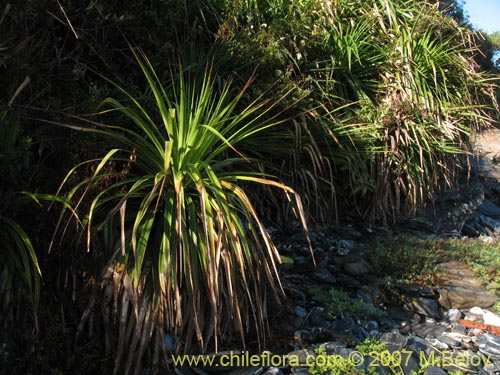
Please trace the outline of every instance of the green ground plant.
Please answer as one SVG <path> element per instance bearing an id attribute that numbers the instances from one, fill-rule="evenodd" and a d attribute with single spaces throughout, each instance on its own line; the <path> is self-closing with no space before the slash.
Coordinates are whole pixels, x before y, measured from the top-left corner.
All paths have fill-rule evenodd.
<path id="1" fill-rule="evenodd" d="M 318 286 L 314 286 L 310 290 L 313 299 L 319 302 L 325 303 L 329 308 L 330 313 L 336 316 L 346 317 L 361 318 L 366 319 L 383 316 L 385 314 L 384 311 L 374 306 L 373 304 L 365 302 L 362 298 L 353 298 L 346 292 L 333 288 L 327 291 Z"/>
<path id="2" fill-rule="evenodd" d="M 356 375 L 377 374 L 381 371 L 391 375 L 401 375 L 405 374 L 403 369 L 402 362 L 387 349 L 386 345 L 375 338 L 368 338 L 354 348 L 360 356 L 350 356 L 346 358 L 340 355 L 329 355 L 324 347 L 321 346 L 315 349 L 316 358 L 323 357 L 319 360 L 316 360 L 309 369 L 309 372 L 314 375 L 342 375 L 347 374 Z M 424 373 L 426 367 L 423 363 L 418 371 L 412 370 L 411 375 L 420 375 Z M 365 361 L 357 361 L 357 358 L 363 358 Z"/>

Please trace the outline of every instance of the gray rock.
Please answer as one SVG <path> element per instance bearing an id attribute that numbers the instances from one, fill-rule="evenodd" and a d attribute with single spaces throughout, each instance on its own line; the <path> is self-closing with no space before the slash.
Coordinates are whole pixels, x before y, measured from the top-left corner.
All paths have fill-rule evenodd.
<path id="1" fill-rule="evenodd" d="M 434 324 L 425 323 L 421 324 L 418 324 L 412 327 L 412 333 L 417 336 L 425 338 L 426 337 L 430 336 L 437 337 L 443 334 L 443 332 L 447 331 L 447 328 L 443 326 L 438 325 Z"/>
<path id="2" fill-rule="evenodd" d="M 461 346 L 461 341 L 451 337 L 443 334 L 437 337 L 436 338 L 436 339 L 452 348 L 457 348 Z"/>
<path id="3" fill-rule="evenodd" d="M 462 332 L 453 332 L 455 331 L 447 332 L 443 332 L 443 334 L 438 338 L 446 337 L 454 341 L 453 341 L 447 342 L 450 346 L 454 347 L 454 342 L 455 341 L 456 341 L 459 342 L 460 346 L 466 349 L 471 349 L 473 348 L 477 350 L 477 348 L 473 342 L 472 341 L 472 337 L 467 335 L 465 330 Z M 445 342 L 447 341 L 441 340 Z"/>
<path id="4" fill-rule="evenodd" d="M 500 221 L 494 219 L 488 216 L 481 215 L 480 218 L 481 223 L 483 224 L 494 233 L 497 232 L 500 228 Z"/>
<path id="5" fill-rule="evenodd" d="M 366 323 L 364 327 L 368 332 L 375 330 L 379 331 L 379 325 L 377 321 L 371 320 L 367 322 Z"/>
<path id="6" fill-rule="evenodd" d="M 343 239 L 342 239 L 337 242 L 337 254 L 343 256 L 347 255 L 352 251 L 354 250 L 355 246 L 354 242 L 349 240 Z"/>
<path id="7" fill-rule="evenodd" d="M 299 306 L 295 306 L 294 309 L 295 314 L 300 317 L 303 318 L 305 318 L 307 316 L 307 312 L 303 307 Z"/>
<path id="8" fill-rule="evenodd" d="M 326 323 L 325 317 L 326 313 L 324 308 L 322 307 L 317 306 L 312 308 L 310 312 L 307 320 L 314 326 L 319 327 L 327 327 L 328 323 L 327 321 Z"/>
<path id="9" fill-rule="evenodd" d="M 332 341 L 330 342 L 326 342 L 320 345 L 322 347 L 323 347 L 328 355 L 334 354 L 338 354 L 339 353 L 341 349 L 345 349 L 346 347 L 347 346 L 343 343 L 336 341 Z"/>
<path id="10" fill-rule="evenodd" d="M 464 336 L 467 335 L 467 328 L 461 324 L 455 323 L 451 325 L 451 332 L 454 333 L 458 333 L 464 335 Z"/>
<path id="11" fill-rule="evenodd" d="M 316 281 L 327 284 L 335 284 L 337 281 L 335 277 L 325 268 L 319 268 L 312 274 L 312 278 Z"/>
<path id="12" fill-rule="evenodd" d="M 337 334 L 348 335 L 352 335 L 352 331 L 353 329 L 356 325 L 353 319 L 348 317 L 340 319 L 338 319 L 333 322 L 329 325 L 329 329 L 333 332 Z"/>
<path id="13" fill-rule="evenodd" d="M 486 200 L 478 207 L 478 211 L 485 215 L 496 219 L 500 219 L 500 207 L 499 207 L 490 200 Z"/>
<path id="14" fill-rule="evenodd" d="M 479 351 L 483 354 L 490 357 L 496 361 L 500 361 L 500 336 L 493 335 L 488 333 L 486 333 L 477 337 L 476 342 L 479 348 Z"/>
<path id="15" fill-rule="evenodd" d="M 352 328 L 352 332 L 353 336 L 362 340 L 366 338 L 370 337 L 370 335 L 368 331 L 364 328 L 360 326 L 356 325 Z"/>
<path id="16" fill-rule="evenodd" d="M 466 289 L 484 290 L 481 282 L 477 279 L 476 274 L 472 271 L 468 265 L 463 262 L 453 260 L 443 263 L 439 264 L 439 271 L 443 273 L 443 286 L 457 286 L 462 287 Z"/>
<path id="17" fill-rule="evenodd" d="M 445 343 L 440 341 L 432 336 L 428 336 L 424 339 L 429 343 L 429 345 L 441 351 L 446 351 L 450 349 L 449 345 Z"/>
<path id="18" fill-rule="evenodd" d="M 429 366 L 425 369 L 424 374 L 425 375 L 447 375 L 447 372 L 440 368 L 441 367 L 433 366 Z"/>
<path id="19" fill-rule="evenodd" d="M 474 223 L 466 223 L 462 228 L 462 234 L 466 236 L 475 237 L 476 237 L 480 236 L 483 231 L 475 227 Z"/>
<path id="20" fill-rule="evenodd" d="M 439 307 L 437 301 L 433 299 L 420 297 L 416 297 L 409 300 L 405 306 L 411 311 L 416 312 L 422 315 L 436 319 L 440 319 L 441 315 L 439 311 Z"/>
<path id="21" fill-rule="evenodd" d="M 478 328 L 471 328 L 468 330 L 468 334 L 474 336 L 480 336 L 484 334 L 484 331 L 482 329 Z"/>
<path id="22" fill-rule="evenodd" d="M 396 330 L 391 331 L 393 332 L 387 332 L 382 334 L 379 338 L 380 342 L 385 344 L 388 350 L 391 352 L 402 350 L 408 343 L 408 337 L 401 334 Z"/>
<path id="23" fill-rule="evenodd" d="M 362 285 L 357 279 L 352 276 L 347 275 L 342 273 L 343 274 L 339 274 L 336 276 L 337 280 L 337 284 L 344 286 L 350 287 L 357 288 L 361 287 Z"/>
<path id="24" fill-rule="evenodd" d="M 409 337 L 407 343 L 406 348 L 412 351 L 417 353 L 424 352 L 428 350 L 429 350 L 429 346 L 427 342 L 422 338 L 415 336 L 411 337 Z"/>
<path id="25" fill-rule="evenodd" d="M 376 330 L 372 330 L 368 331 L 369 338 L 370 337 L 375 337 L 379 335 L 380 333 L 380 331 Z"/>
<path id="26" fill-rule="evenodd" d="M 291 283 L 290 283 L 285 280 L 283 280 L 283 288 L 287 297 L 291 299 L 297 304 L 304 304 L 307 302 L 307 298 L 305 293 L 297 288 L 296 286 Z"/>
<path id="27" fill-rule="evenodd" d="M 389 316 L 385 316 L 378 318 L 380 324 L 383 328 L 391 330 L 393 329 L 397 329 L 401 328 L 401 323 L 400 323 L 394 319 Z"/>
<path id="28" fill-rule="evenodd" d="M 451 308 L 464 309 L 476 306 L 483 307 L 492 307 L 498 300 L 497 296 L 485 290 L 481 291 L 468 289 L 462 287 L 448 286 L 439 288 L 439 304 L 446 308 Z"/>
<path id="29" fill-rule="evenodd" d="M 456 322 L 457 320 L 462 318 L 463 314 L 462 313 L 459 309 L 454 308 L 449 310 L 448 310 L 445 315 L 445 318 L 447 322 L 452 323 Z"/>
<path id="30" fill-rule="evenodd" d="M 370 269 L 368 264 L 363 260 L 358 260 L 360 261 L 346 263 L 343 267 L 345 272 L 350 275 L 355 276 L 361 276 L 366 275 L 370 273 Z"/>
<path id="31" fill-rule="evenodd" d="M 294 363 L 295 361 L 295 357 L 296 357 L 299 364 L 306 364 L 307 362 L 306 363 L 307 358 L 311 356 L 315 357 L 316 355 L 313 349 L 301 349 L 299 350 L 293 351 L 289 353 L 288 354 L 288 358 L 294 357 Z"/>

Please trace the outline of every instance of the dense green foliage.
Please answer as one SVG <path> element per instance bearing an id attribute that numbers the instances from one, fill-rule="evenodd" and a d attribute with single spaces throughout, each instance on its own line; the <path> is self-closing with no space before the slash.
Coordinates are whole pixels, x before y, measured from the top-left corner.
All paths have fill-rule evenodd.
<path id="1" fill-rule="evenodd" d="M 493 50 L 468 28 L 459 3 L 407 0 L 346 1 L 218 0 L 163 0 L 119 2 L 18 0 L 0 10 L 0 84 L 4 89 L 0 94 L 0 225 L 4 262 L 0 267 L 0 294 L 3 298 L 0 335 L 5 335 L 24 368 L 40 374 L 58 368 L 103 371 L 140 371 L 142 358 L 159 364 L 164 333 L 179 337 L 183 350 L 208 350 L 249 333 L 263 340 L 266 329 L 266 286 L 280 295 L 275 265 L 280 259 L 261 221 L 267 218 L 285 226 L 296 217 L 315 225 L 350 218 L 386 224 L 416 212 L 438 191 L 453 187 L 457 180 L 467 175 L 469 139 L 474 130 L 491 123 L 496 113 L 495 77 L 481 70 L 481 52 Z M 58 317 L 38 337 L 66 337 L 58 342 L 62 351 L 86 349 L 89 358 L 59 354 L 56 362 L 44 361 L 46 344 L 37 346 L 30 326 L 42 319 L 48 320 L 54 310 Z M 25 355 L 32 360 L 35 352 L 42 361 L 22 361 L 23 347 L 31 348 Z M 8 302 L 13 289 L 19 290 L 16 306 Z M 13 322 L 22 322 L 23 333 L 12 332 Z M 42 202 L 58 191 L 57 200 L 50 206 Z M 109 361 L 99 361 L 103 347 Z M 38 315 L 39 300 L 47 301 Z M 146 52 L 139 58 L 136 46 Z"/>

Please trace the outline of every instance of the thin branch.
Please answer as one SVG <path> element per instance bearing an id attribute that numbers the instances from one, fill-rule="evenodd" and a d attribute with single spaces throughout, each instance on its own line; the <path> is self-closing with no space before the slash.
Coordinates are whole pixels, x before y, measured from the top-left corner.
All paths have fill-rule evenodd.
<path id="1" fill-rule="evenodd" d="M 59 1 L 60 0 L 57 0 L 57 2 L 68 24 L 68 25 L 73 33 L 75 35 L 76 39 L 80 39 L 67 15 L 64 9 Z"/>

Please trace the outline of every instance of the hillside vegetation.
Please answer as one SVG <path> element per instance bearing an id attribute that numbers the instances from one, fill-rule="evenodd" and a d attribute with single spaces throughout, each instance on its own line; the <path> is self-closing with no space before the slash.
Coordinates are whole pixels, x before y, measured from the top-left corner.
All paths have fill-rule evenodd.
<path id="1" fill-rule="evenodd" d="M 266 340 L 268 305 L 283 298 L 276 268 L 281 259 L 264 226 L 270 221 L 285 229 L 297 222 L 304 228 L 347 220 L 385 225 L 414 214 L 439 191 L 452 188 L 469 174 L 470 139 L 475 130 L 496 123 L 496 74 L 484 70 L 484 39 L 453 18 L 457 10 L 418 0 L 296 0 L 161 0 L 120 2 L 19 0 L 0 8 L 0 111 L 0 236 L 3 262 L 0 266 L 1 332 L 11 351 L 5 366 L 31 374 L 71 370 L 76 373 L 114 369 L 115 373 L 139 373 L 143 366 L 164 367 L 165 337 L 178 338 L 177 350 L 189 353 L 221 349 L 233 343 L 262 343 Z"/>

